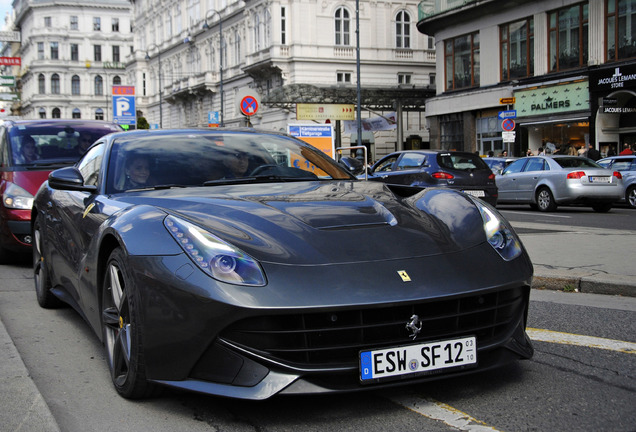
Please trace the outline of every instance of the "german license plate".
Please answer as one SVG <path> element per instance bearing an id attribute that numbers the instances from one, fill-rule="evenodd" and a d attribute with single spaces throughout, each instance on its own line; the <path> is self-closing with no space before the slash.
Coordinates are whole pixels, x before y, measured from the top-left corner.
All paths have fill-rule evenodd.
<path id="1" fill-rule="evenodd" d="M 360 352 L 360 379 L 362 383 L 414 374 L 424 374 L 441 372 L 453 368 L 477 365 L 477 357 L 476 340 L 474 336 L 419 344 Z"/>
<path id="2" fill-rule="evenodd" d="M 590 176 L 589 179 L 590 183 L 610 183 L 610 177 L 608 176 Z"/>
<path id="3" fill-rule="evenodd" d="M 481 190 L 465 190 L 464 192 L 467 194 L 477 197 L 485 197 L 485 191 Z"/>

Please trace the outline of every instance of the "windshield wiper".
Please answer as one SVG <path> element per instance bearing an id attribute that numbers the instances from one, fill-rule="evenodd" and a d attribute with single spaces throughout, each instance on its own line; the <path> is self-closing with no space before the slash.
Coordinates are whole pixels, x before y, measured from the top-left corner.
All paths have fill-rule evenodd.
<path id="1" fill-rule="evenodd" d="M 257 176 L 234 178 L 212 180 L 204 182 L 202 186 L 211 186 L 224 185 L 239 184 L 256 183 L 279 182 L 311 181 L 318 180 L 314 178 L 271 175 L 264 175 L 262 176 Z"/>

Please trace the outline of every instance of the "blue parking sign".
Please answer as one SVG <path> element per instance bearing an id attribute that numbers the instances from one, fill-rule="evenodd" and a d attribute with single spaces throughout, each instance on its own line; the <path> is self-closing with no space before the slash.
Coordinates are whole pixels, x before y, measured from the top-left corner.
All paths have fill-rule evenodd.
<path id="1" fill-rule="evenodd" d="M 117 96 L 113 96 L 113 123 L 119 124 L 136 125 L 136 119 L 135 96 L 115 95 Z"/>

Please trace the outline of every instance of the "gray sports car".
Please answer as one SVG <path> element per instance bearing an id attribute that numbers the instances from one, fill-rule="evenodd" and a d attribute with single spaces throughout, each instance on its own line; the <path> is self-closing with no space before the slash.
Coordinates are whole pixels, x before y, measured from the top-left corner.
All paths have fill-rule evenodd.
<path id="1" fill-rule="evenodd" d="M 621 172 L 606 169 L 590 159 L 582 157 L 561 155 L 526 157 L 516 160 L 505 168 L 501 174 L 496 176 L 496 181 L 499 192 L 499 204 L 509 203 L 520 204 L 528 204 L 533 208 L 546 212 L 553 211 L 560 205 L 570 205 L 574 204 L 591 206 L 596 212 L 607 212 L 611 209 L 613 204 L 623 198 L 624 190 Z"/>
<path id="2" fill-rule="evenodd" d="M 462 375 L 533 356 L 533 349 L 525 330 L 533 268 L 525 249 L 506 220 L 490 205 L 461 192 L 438 188 L 420 189 L 358 180 L 325 154 L 295 138 L 282 134 L 235 129 L 137 131 L 113 134 L 100 139 L 75 166 L 54 171 L 35 197 L 33 216 L 35 288 L 39 304 L 47 309 L 67 302 L 81 314 L 104 343 L 115 389 L 126 398 L 146 397 L 162 385 L 237 398 L 262 399 L 278 394 L 321 393 L 370 389 Z"/>

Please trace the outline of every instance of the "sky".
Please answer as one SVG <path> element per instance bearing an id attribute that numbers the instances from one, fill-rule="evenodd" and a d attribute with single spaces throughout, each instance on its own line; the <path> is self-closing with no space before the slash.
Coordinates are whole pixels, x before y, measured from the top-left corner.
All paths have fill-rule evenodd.
<path id="1" fill-rule="evenodd" d="M 7 12 L 11 10 L 12 6 L 12 0 L 0 0 L 0 30 L 5 30 L 5 27 L 4 29 L 5 23 L 4 19 L 5 17 Z"/>

